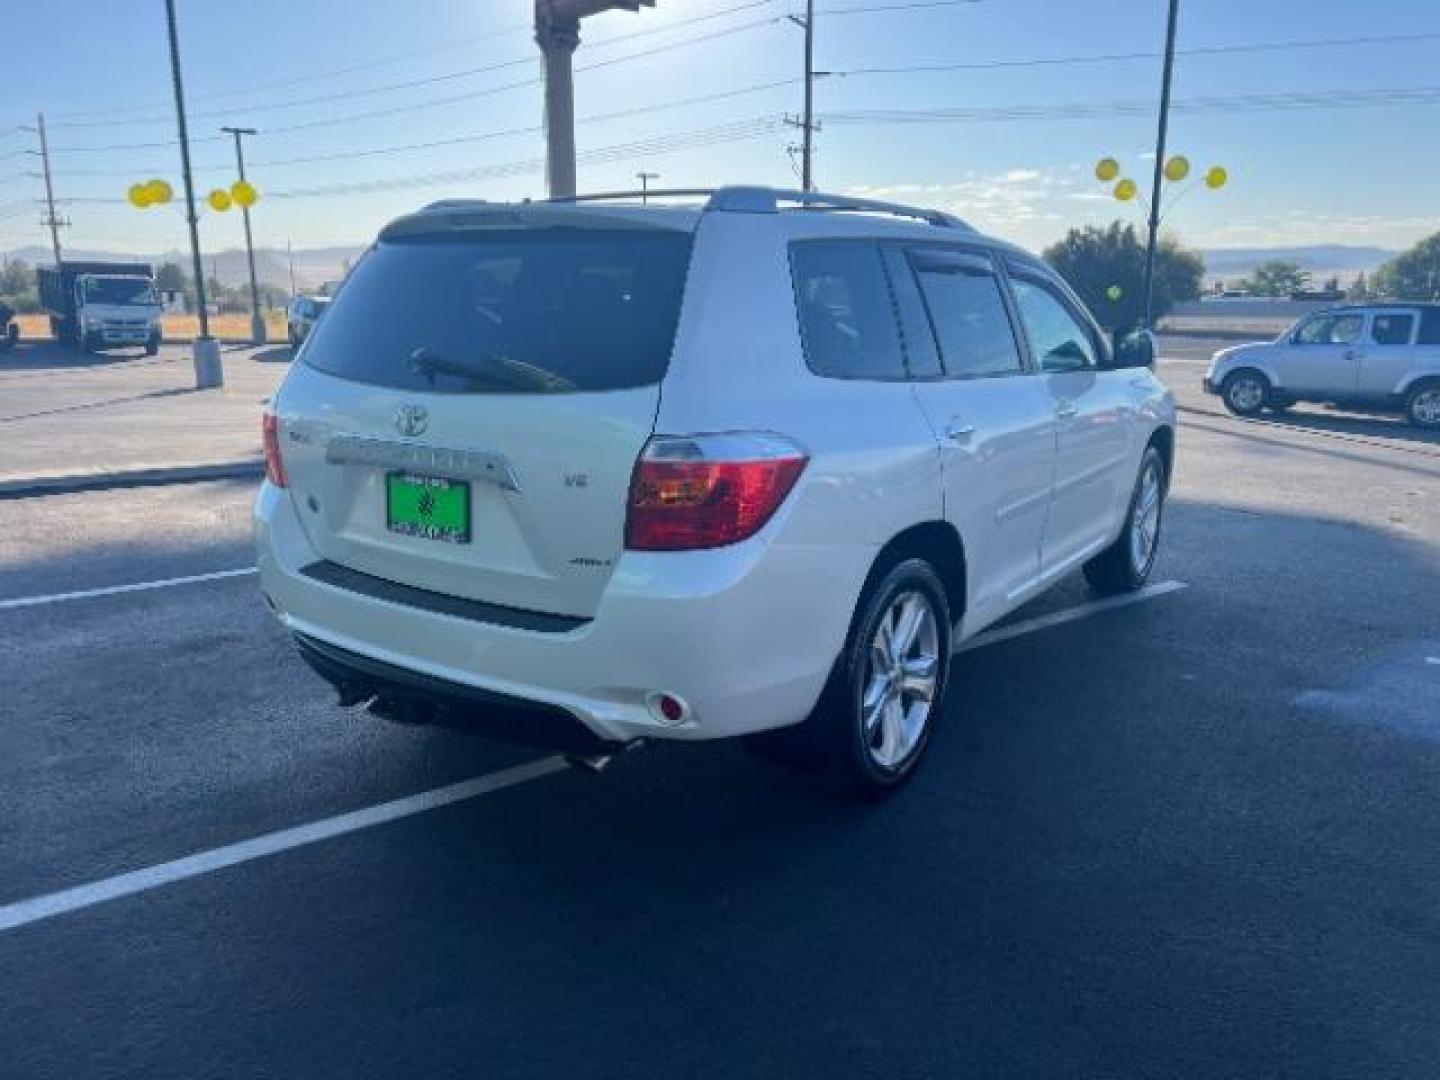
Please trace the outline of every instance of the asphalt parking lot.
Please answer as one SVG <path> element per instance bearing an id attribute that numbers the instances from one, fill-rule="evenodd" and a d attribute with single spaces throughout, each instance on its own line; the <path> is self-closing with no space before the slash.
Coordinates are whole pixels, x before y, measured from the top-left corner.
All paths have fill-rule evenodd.
<path id="1" fill-rule="evenodd" d="M 1009 619 L 1006 630 L 958 656 L 945 721 L 914 784 L 881 806 L 853 806 L 730 745 L 644 746 L 594 776 L 456 731 L 403 727 L 336 706 L 263 609 L 249 567 L 250 480 L 100 491 L 0 502 L 0 1044 L 4 1077 L 334 1076 L 1435 1077 L 1440 1067 L 1440 440 L 1389 420 L 1305 408 L 1277 422 L 1236 420 L 1194 389 L 1211 344 L 1168 347 L 1161 371 L 1182 396 L 1179 463 L 1153 592 L 1122 606 L 1095 605 L 1078 577 Z"/>

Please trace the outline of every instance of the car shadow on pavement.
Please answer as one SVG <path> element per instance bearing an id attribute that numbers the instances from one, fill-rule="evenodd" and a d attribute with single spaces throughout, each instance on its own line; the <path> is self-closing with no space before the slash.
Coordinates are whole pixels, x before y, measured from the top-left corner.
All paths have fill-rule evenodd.
<path id="1" fill-rule="evenodd" d="M 1254 424 L 1296 429 L 1304 431 L 1357 437 L 1380 438 L 1440 447 L 1440 432 L 1425 431 L 1410 424 L 1400 415 L 1354 413 L 1317 407 L 1296 407 L 1277 413 L 1267 413 L 1258 417 L 1244 418 L 1235 416 L 1221 409 L 1197 409 L 1192 406 L 1184 410 Z"/>
<path id="2" fill-rule="evenodd" d="M 250 356 L 253 361 L 261 363 L 287 363 L 293 360 L 295 350 L 288 345 L 263 348 Z"/>

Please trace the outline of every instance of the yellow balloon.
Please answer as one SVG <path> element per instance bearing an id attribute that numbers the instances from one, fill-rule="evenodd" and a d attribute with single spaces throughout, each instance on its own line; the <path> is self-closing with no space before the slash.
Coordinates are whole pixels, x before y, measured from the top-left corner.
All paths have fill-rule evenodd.
<path id="1" fill-rule="evenodd" d="M 149 193 L 149 200 L 151 204 L 159 205 L 170 202 L 173 196 L 171 185 L 163 179 L 156 178 L 149 181 L 145 186 Z"/>
<path id="2" fill-rule="evenodd" d="M 1119 201 L 1123 202 L 1127 202 L 1131 200 L 1137 195 L 1138 191 L 1136 183 L 1132 179 L 1126 178 L 1120 181 L 1116 186 L 1113 193 L 1115 198 Z"/>
<path id="3" fill-rule="evenodd" d="M 207 202 L 211 209 L 220 212 L 227 211 L 231 206 L 232 202 L 230 194 L 223 189 L 214 189 L 207 195 Z"/>
<path id="4" fill-rule="evenodd" d="M 243 208 L 252 207 L 258 199 L 258 191 L 252 184 L 245 180 L 238 180 L 230 187 L 230 195 L 234 203 Z"/>
<path id="5" fill-rule="evenodd" d="M 1205 178 L 1205 183 L 1211 190 L 1218 190 L 1226 185 L 1228 178 L 1228 172 L 1224 167 L 1218 166 L 1214 166 L 1208 170 Z"/>
<path id="6" fill-rule="evenodd" d="M 137 183 L 130 186 L 127 193 L 128 200 L 132 206 L 143 209 L 149 206 L 151 202 L 151 194 L 148 185 Z"/>
<path id="7" fill-rule="evenodd" d="M 1190 163 L 1187 158 L 1182 155 L 1176 155 L 1165 164 L 1164 175 L 1170 182 L 1177 183 L 1183 181 L 1190 173 Z"/>
<path id="8" fill-rule="evenodd" d="M 1119 175 L 1120 166 L 1117 160 L 1111 157 L 1107 157 L 1100 160 L 1095 167 L 1095 176 L 1102 183 L 1108 183 L 1113 180 Z"/>

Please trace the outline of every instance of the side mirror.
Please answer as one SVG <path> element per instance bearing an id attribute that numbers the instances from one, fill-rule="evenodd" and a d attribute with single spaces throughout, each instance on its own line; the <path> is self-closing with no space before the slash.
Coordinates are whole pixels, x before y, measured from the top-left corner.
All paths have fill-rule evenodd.
<path id="1" fill-rule="evenodd" d="M 1158 344 L 1155 336 L 1150 330 L 1138 329 L 1123 333 L 1116 332 L 1113 347 L 1113 369 L 1152 368 L 1158 354 Z"/>

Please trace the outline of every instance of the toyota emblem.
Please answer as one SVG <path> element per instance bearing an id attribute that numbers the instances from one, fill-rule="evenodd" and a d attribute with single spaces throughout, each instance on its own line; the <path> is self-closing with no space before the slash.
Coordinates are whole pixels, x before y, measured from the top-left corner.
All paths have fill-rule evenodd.
<path id="1" fill-rule="evenodd" d="M 421 435 L 426 431 L 428 424 L 428 410 L 422 405 L 407 404 L 401 406 L 396 412 L 394 421 L 397 431 L 402 435 L 411 437 Z"/>

